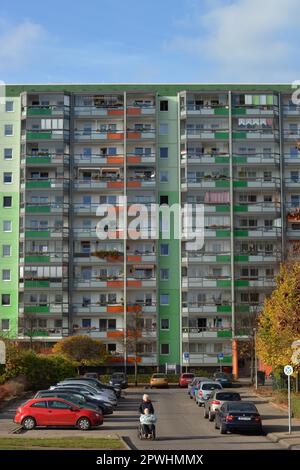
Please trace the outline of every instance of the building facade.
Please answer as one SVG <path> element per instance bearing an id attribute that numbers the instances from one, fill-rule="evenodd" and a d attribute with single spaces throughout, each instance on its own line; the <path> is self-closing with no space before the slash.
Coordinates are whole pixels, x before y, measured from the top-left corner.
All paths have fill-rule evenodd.
<path id="1" fill-rule="evenodd" d="M 140 366 L 168 368 L 232 366 L 232 346 L 236 340 L 249 340 L 253 334 L 255 319 L 265 298 L 273 289 L 280 264 L 288 255 L 297 256 L 300 242 L 300 107 L 292 101 L 292 87 L 285 85 L 46 85 L 6 87 L 6 98 L 0 106 L 0 192 L 1 196 L 0 231 L 0 333 L 26 341 L 39 341 L 49 345 L 68 335 L 84 334 L 103 340 L 109 352 L 109 365 L 133 364 L 136 356 Z M 176 204 L 204 205 L 204 244 L 197 250 L 190 250 L 188 240 L 175 238 L 174 226 L 168 239 L 164 237 L 164 214 L 157 224 L 156 236 L 139 237 L 142 227 L 132 229 L 135 216 L 127 209 L 134 204 L 169 206 Z M 116 223 L 107 223 L 97 209 L 106 204 L 113 207 Z M 99 230 L 108 235 L 107 239 L 99 238 Z"/>

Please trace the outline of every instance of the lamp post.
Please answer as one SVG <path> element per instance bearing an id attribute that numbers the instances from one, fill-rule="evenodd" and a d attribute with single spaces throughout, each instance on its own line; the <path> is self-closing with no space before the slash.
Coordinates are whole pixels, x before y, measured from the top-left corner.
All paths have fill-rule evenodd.
<path id="1" fill-rule="evenodd" d="M 256 332 L 257 332 L 256 328 L 253 329 L 254 337 L 254 364 L 255 382 L 255 388 L 257 391 L 258 385 L 258 373 L 256 351 Z"/>

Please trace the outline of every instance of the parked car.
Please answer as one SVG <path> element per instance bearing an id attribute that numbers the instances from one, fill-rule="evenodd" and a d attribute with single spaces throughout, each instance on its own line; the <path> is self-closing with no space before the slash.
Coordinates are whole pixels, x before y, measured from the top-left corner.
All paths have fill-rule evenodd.
<path id="1" fill-rule="evenodd" d="M 81 430 L 87 430 L 94 426 L 100 426 L 103 422 L 103 415 L 97 411 L 79 407 L 63 399 L 54 397 L 56 398 L 44 398 L 32 399 L 26 402 L 25 404 L 18 408 L 14 420 L 14 422 L 22 425 L 23 429 L 30 430 L 34 429 L 37 426 L 69 426 L 76 427 Z"/>
<path id="2" fill-rule="evenodd" d="M 116 372 L 112 374 L 110 378 L 109 383 L 112 386 L 117 386 L 121 388 L 122 389 L 126 389 L 128 386 L 128 382 L 127 375 L 124 373 L 120 372 Z"/>
<path id="3" fill-rule="evenodd" d="M 89 372 L 85 373 L 83 377 L 95 379 L 101 381 L 101 377 L 98 373 L 94 372 Z"/>
<path id="4" fill-rule="evenodd" d="M 77 385 L 79 390 L 84 390 L 88 391 L 91 395 L 98 399 L 108 403 L 115 407 L 116 405 L 117 407 L 117 399 L 107 395 L 107 394 L 102 391 L 100 391 L 96 389 L 88 384 L 84 384 L 75 382 L 60 382 L 55 385 L 59 387 L 72 386 Z M 54 387 L 50 387 L 51 390 Z"/>
<path id="5" fill-rule="evenodd" d="M 218 389 L 221 390 L 223 386 L 219 383 L 214 381 L 202 381 L 204 382 L 200 382 L 199 388 L 196 392 L 195 397 L 196 404 L 199 406 L 203 406 L 204 405 L 206 400 L 209 399 L 213 391 Z"/>
<path id="6" fill-rule="evenodd" d="M 90 383 L 93 385 L 101 386 L 102 389 L 107 389 L 112 391 L 116 394 L 117 398 L 120 398 L 121 394 L 121 388 L 116 386 L 114 387 L 108 384 L 102 382 L 94 378 L 82 376 L 77 376 L 79 377 L 68 378 L 64 379 L 70 381 L 75 381 L 82 380 Z"/>
<path id="7" fill-rule="evenodd" d="M 229 431 L 255 431 L 259 434 L 262 434 L 263 430 L 261 417 L 256 407 L 253 403 L 249 402 L 240 401 L 238 402 L 225 402 L 215 414 L 215 428 L 220 430 L 220 434 L 225 434 Z"/>
<path id="8" fill-rule="evenodd" d="M 91 395 L 91 392 L 87 390 L 80 387 L 72 386 L 58 387 L 60 386 L 54 386 L 53 388 L 52 386 L 50 391 L 63 391 L 67 393 L 74 393 L 81 396 L 86 399 L 88 403 L 90 403 L 94 404 L 101 410 L 103 415 L 112 414 L 113 414 L 113 406 L 109 403 L 97 398 L 93 395 Z"/>
<path id="9" fill-rule="evenodd" d="M 232 387 L 232 379 L 230 375 L 226 373 L 222 372 L 215 372 L 213 375 L 214 380 L 215 380 L 221 383 L 223 387 L 230 388 L 228 387 Z"/>
<path id="10" fill-rule="evenodd" d="M 189 384 L 192 383 L 193 380 L 195 376 L 193 373 L 182 373 L 179 378 L 179 382 L 178 383 L 179 387 L 188 387 Z"/>
<path id="11" fill-rule="evenodd" d="M 222 406 L 225 401 L 240 401 L 241 397 L 239 393 L 228 390 L 215 390 L 212 394 L 209 399 L 205 401 L 204 406 L 204 418 L 209 419 L 209 421 L 214 421 L 216 411 Z"/>
<path id="12" fill-rule="evenodd" d="M 201 381 L 206 381 L 209 379 L 206 377 L 195 377 L 192 382 L 191 385 L 188 385 L 188 393 L 191 399 L 195 399 L 195 394 L 198 389 L 199 385 Z"/>
<path id="13" fill-rule="evenodd" d="M 168 388 L 169 384 L 167 375 L 162 373 L 156 373 L 151 376 L 150 383 L 150 388 L 157 387 L 163 387 Z"/>
<path id="14" fill-rule="evenodd" d="M 88 382 L 83 380 L 71 381 L 70 381 L 66 379 L 59 383 L 73 384 L 77 384 L 89 387 L 93 389 L 98 393 L 108 397 L 111 400 L 116 402 L 117 404 L 117 398 L 115 393 L 111 390 L 102 388 L 102 387 L 92 382 Z"/>
<path id="15" fill-rule="evenodd" d="M 69 402 L 73 403 L 75 406 L 82 407 L 89 409 L 95 410 L 102 413 L 102 412 L 98 407 L 96 404 L 88 403 L 86 399 L 82 396 L 75 394 L 77 393 L 72 393 L 68 391 L 52 390 L 41 390 L 36 393 L 34 397 L 35 398 L 56 397 L 61 398 L 68 401 Z"/>

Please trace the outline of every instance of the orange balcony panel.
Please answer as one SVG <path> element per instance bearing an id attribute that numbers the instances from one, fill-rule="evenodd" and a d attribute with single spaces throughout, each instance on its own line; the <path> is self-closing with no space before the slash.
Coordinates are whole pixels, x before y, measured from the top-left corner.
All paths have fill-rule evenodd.
<path id="1" fill-rule="evenodd" d="M 123 281 L 119 281 L 117 280 L 115 281 L 107 281 L 107 287 L 122 288 L 124 284 Z"/>
<path id="2" fill-rule="evenodd" d="M 141 262 L 142 258 L 141 256 L 135 255 L 128 255 L 127 257 L 127 261 L 130 262 Z"/>
<path id="3" fill-rule="evenodd" d="M 139 181 L 129 181 L 127 184 L 128 187 L 131 188 L 140 188 L 141 186 L 141 182 Z"/>
<path id="4" fill-rule="evenodd" d="M 123 332 L 121 331 L 108 331 L 107 333 L 107 337 L 110 338 L 118 338 L 123 337 Z"/>
<path id="5" fill-rule="evenodd" d="M 131 108 L 127 109 L 127 114 L 130 115 L 140 115 L 141 113 L 141 109 L 139 108 Z"/>
<path id="6" fill-rule="evenodd" d="M 129 156 L 127 159 L 128 163 L 140 163 L 141 161 L 141 157 L 139 156 Z"/>
<path id="7" fill-rule="evenodd" d="M 141 281 L 139 280 L 129 280 L 131 281 L 127 281 L 127 286 L 130 287 L 134 287 L 138 288 L 141 287 Z"/>
<path id="8" fill-rule="evenodd" d="M 128 312 L 138 312 L 142 311 L 142 307 L 139 305 L 131 305 L 133 306 L 128 306 L 127 309 Z"/>
<path id="9" fill-rule="evenodd" d="M 122 133 L 108 133 L 107 136 L 108 139 L 113 140 L 122 140 L 124 136 L 124 134 Z"/>
<path id="10" fill-rule="evenodd" d="M 124 358 L 119 356 L 112 356 L 107 359 L 108 364 L 109 363 L 122 363 L 124 362 Z"/>
<path id="11" fill-rule="evenodd" d="M 107 113 L 108 116 L 114 115 L 112 116 L 118 116 L 123 115 L 124 111 L 121 109 L 109 109 Z"/>
<path id="12" fill-rule="evenodd" d="M 107 313 L 119 313 L 124 311 L 124 307 L 122 306 L 108 306 L 107 309 Z"/>
<path id="13" fill-rule="evenodd" d="M 141 139 L 141 132 L 130 132 L 130 131 L 127 133 L 127 137 L 130 139 Z"/>
<path id="14" fill-rule="evenodd" d="M 128 357 L 127 360 L 128 363 L 133 363 L 138 362 L 136 363 L 141 363 L 142 360 L 140 356 L 139 358 L 138 355 L 136 358 L 131 356 L 132 357 Z"/>
<path id="15" fill-rule="evenodd" d="M 122 181 L 111 181 L 107 183 L 107 188 L 123 188 L 124 184 Z"/>
<path id="16" fill-rule="evenodd" d="M 122 156 L 115 157 L 111 156 L 112 157 L 107 157 L 107 163 L 110 164 L 120 164 L 124 163 L 124 157 Z"/>

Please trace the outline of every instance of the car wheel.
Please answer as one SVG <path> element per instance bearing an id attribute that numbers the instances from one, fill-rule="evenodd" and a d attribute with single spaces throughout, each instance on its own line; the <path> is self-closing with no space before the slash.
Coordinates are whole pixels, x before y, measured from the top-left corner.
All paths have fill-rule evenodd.
<path id="1" fill-rule="evenodd" d="M 193 397 L 189 394 L 190 399 L 193 399 Z"/>
<path id="2" fill-rule="evenodd" d="M 21 424 L 23 428 L 23 429 L 27 430 L 31 430 L 35 428 L 36 426 L 36 422 L 34 418 L 32 417 L 27 417 L 23 419 Z"/>
<path id="3" fill-rule="evenodd" d="M 89 418 L 83 417 L 77 421 L 77 425 L 78 429 L 85 431 L 90 429 L 91 425 Z"/>
<path id="4" fill-rule="evenodd" d="M 202 405 L 200 401 L 198 401 L 197 405 L 198 403 L 198 407 L 201 407 Z"/>
<path id="5" fill-rule="evenodd" d="M 214 420 L 214 416 L 211 412 L 211 410 L 209 410 L 208 418 L 210 422 L 213 422 Z"/>
<path id="6" fill-rule="evenodd" d="M 223 423 L 221 423 L 220 428 L 220 434 L 226 434 L 227 432 L 226 425 L 225 427 Z"/>
<path id="7" fill-rule="evenodd" d="M 215 429 L 219 429 L 216 419 L 215 422 Z"/>
<path id="8" fill-rule="evenodd" d="M 204 410 L 203 415 L 206 420 L 209 416 L 209 413 L 208 415 L 205 405 L 204 408 Z"/>

